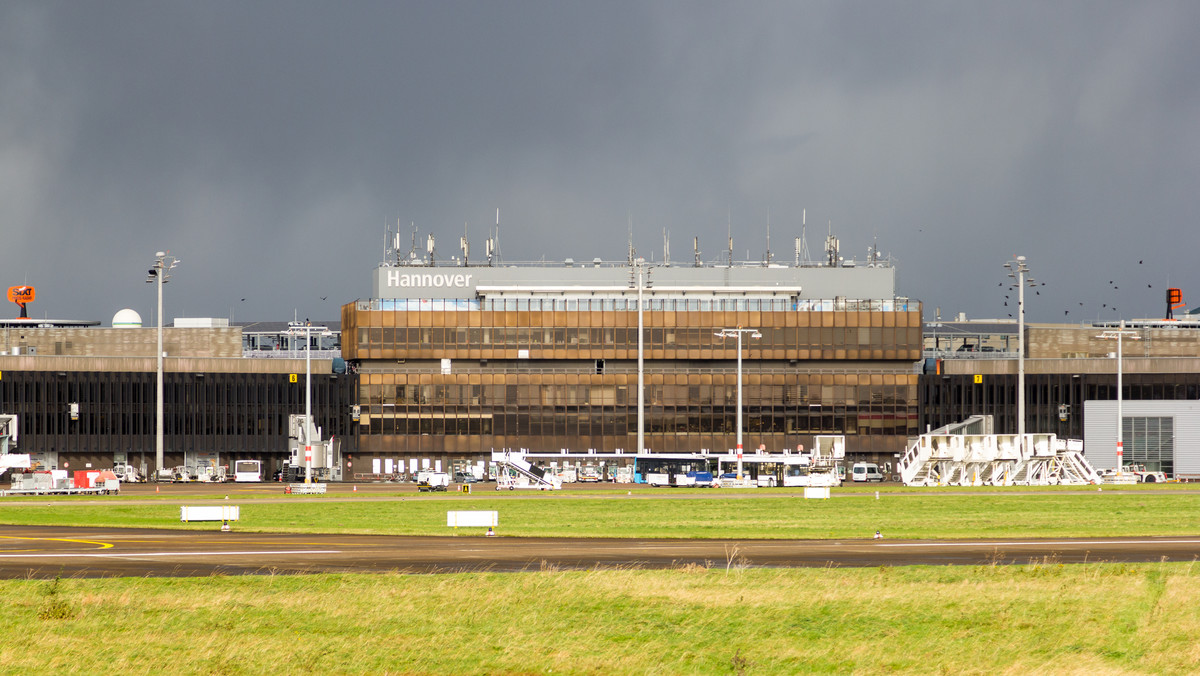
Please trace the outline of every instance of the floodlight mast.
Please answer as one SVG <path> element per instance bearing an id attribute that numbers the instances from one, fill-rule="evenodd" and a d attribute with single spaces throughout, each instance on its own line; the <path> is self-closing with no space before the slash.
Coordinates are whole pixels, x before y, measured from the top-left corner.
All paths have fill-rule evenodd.
<path id="1" fill-rule="evenodd" d="M 1125 320 L 1120 320 L 1119 329 L 1106 331 L 1096 337 L 1100 339 L 1117 339 L 1117 349 L 1116 356 L 1117 362 L 1116 379 L 1116 468 L 1118 477 L 1123 475 L 1123 450 L 1122 385 L 1122 338 L 1127 335 L 1136 341 L 1141 339 L 1136 331 L 1125 329 Z"/>
<path id="2" fill-rule="evenodd" d="M 155 261 L 148 271 L 146 283 L 155 283 L 157 288 L 157 341 L 156 358 L 157 362 L 156 375 L 156 435 L 155 444 L 156 454 L 155 481 L 157 482 L 162 471 L 164 460 L 164 398 L 163 391 L 164 387 L 163 330 L 163 302 L 162 287 L 170 278 L 169 272 L 179 264 L 180 260 L 170 255 L 169 250 L 156 252 Z"/>
<path id="3" fill-rule="evenodd" d="M 313 428 L 311 410 L 311 336 L 314 332 L 319 336 L 329 336 L 334 334 L 325 326 L 313 326 L 309 321 L 303 322 L 290 322 L 287 334 L 292 335 L 303 335 L 305 340 L 306 369 L 305 412 L 305 427 L 304 431 L 305 453 L 305 484 L 311 484 Z"/>
<path id="4" fill-rule="evenodd" d="M 637 283 L 638 339 L 638 367 L 637 400 L 638 409 L 637 420 L 637 447 L 636 454 L 645 453 L 644 430 L 645 426 L 644 411 L 644 317 L 643 294 L 645 282 L 644 278 L 645 272 L 645 258 L 639 257 L 634 262 L 637 269 Z"/>
<path id="5" fill-rule="evenodd" d="M 1025 367 L 1024 362 L 1025 354 L 1024 315 L 1024 290 L 1027 285 L 1031 286 L 1035 285 L 1035 279 L 1025 277 L 1029 271 L 1025 255 L 1014 256 L 1014 260 L 1004 264 L 1005 268 L 1009 270 L 1008 276 L 1016 280 L 1015 284 L 1009 286 L 1016 286 L 1018 290 L 1018 383 L 1017 387 L 1018 403 L 1018 431 L 1021 447 L 1024 451 L 1026 422 L 1025 409 Z"/>
<path id="6" fill-rule="evenodd" d="M 738 328 L 726 328 L 714 333 L 715 336 L 721 338 L 736 337 L 737 341 L 737 397 L 736 430 L 737 478 L 740 482 L 743 475 L 742 402 L 742 340 L 743 334 L 747 334 L 751 338 L 757 339 L 762 337 L 761 333 L 756 329 Z"/>

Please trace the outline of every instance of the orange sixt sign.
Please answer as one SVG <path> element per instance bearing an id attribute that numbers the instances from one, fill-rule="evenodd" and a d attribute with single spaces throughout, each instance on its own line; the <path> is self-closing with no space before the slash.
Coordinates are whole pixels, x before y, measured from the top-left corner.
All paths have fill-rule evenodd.
<path id="1" fill-rule="evenodd" d="M 7 296 L 9 301 L 19 304 L 23 304 L 31 302 L 35 300 L 35 288 L 31 286 L 15 286 L 8 288 Z"/>

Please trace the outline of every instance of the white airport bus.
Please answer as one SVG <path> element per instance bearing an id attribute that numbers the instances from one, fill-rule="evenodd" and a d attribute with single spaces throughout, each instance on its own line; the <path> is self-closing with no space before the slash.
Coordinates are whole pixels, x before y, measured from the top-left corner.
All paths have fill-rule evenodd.
<path id="1" fill-rule="evenodd" d="M 262 482 L 261 460 L 235 460 L 234 482 Z"/>

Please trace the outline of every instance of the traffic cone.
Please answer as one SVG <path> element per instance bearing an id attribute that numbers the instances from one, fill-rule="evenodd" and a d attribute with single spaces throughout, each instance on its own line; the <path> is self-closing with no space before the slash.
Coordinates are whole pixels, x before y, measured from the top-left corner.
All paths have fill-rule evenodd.
<path id="1" fill-rule="evenodd" d="M 352 492 L 357 492 L 357 486 L 355 485 L 354 484 Z"/>
<path id="2" fill-rule="evenodd" d="M 159 493 L 159 488 L 156 484 L 155 491 L 157 493 Z"/>

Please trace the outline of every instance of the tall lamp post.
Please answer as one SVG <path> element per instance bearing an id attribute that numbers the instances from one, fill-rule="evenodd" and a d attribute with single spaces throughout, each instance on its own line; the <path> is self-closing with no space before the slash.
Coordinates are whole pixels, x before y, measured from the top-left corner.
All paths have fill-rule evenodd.
<path id="1" fill-rule="evenodd" d="M 1012 286 L 1016 286 L 1018 290 L 1018 424 L 1018 433 L 1022 450 L 1024 450 L 1026 417 L 1025 412 L 1025 373 L 1024 360 L 1025 356 L 1024 319 L 1024 290 L 1027 285 L 1034 286 L 1034 279 L 1025 277 L 1029 271 L 1026 262 L 1026 257 L 1021 255 L 1003 265 L 1009 270 L 1008 276 L 1016 280 Z"/>
<path id="2" fill-rule="evenodd" d="M 325 326 L 314 326 L 307 322 L 291 322 L 287 331 L 288 335 L 303 335 L 305 342 L 306 368 L 305 415 L 304 441 L 305 445 L 305 484 L 311 483 L 313 427 L 311 409 L 311 337 L 314 333 L 319 336 L 329 336 L 334 334 Z"/>
<path id="3" fill-rule="evenodd" d="M 644 318 L 643 299 L 645 264 L 645 259 L 640 257 L 635 260 L 637 271 L 637 284 L 638 340 L 638 363 L 637 404 L 638 408 L 637 421 L 637 449 L 634 454 L 645 453 L 644 434 L 645 421 L 644 416 Z"/>
<path id="4" fill-rule="evenodd" d="M 1117 339 L 1117 348 L 1116 357 L 1117 361 L 1116 378 L 1116 469 L 1119 477 L 1123 474 L 1123 441 L 1122 396 L 1122 336 L 1128 336 L 1137 341 L 1141 337 L 1134 331 L 1125 329 L 1125 320 L 1120 320 L 1119 329 L 1106 331 L 1096 337 L 1102 339 Z"/>
<path id="5" fill-rule="evenodd" d="M 147 283 L 154 283 L 157 287 L 157 348 L 156 352 L 157 362 L 156 393 L 156 457 L 155 478 L 156 482 L 162 473 L 164 459 L 164 390 L 163 319 L 163 285 L 170 280 L 170 273 L 181 261 L 167 252 L 160 251 L 155 254 L 155 261 L 148 271 Z"/>
<path id="6" fill-rule="evenodd" d="M 736 425 L 736 448 L 738 465 L 737 470 L 737 479 L 741 481 L 743 468 L 742 463 L 743 451 L 742 428 L 742 338 L 745 333 L 751 338 L 757 339 L 762 337 L 760 332 L 755 329 L 748 329 L 740 327 L 734 328 L 726 328 L 716 332 L 715 336 L 721 338 L 736 337 L 737 341 L 737 402 Z"/>

